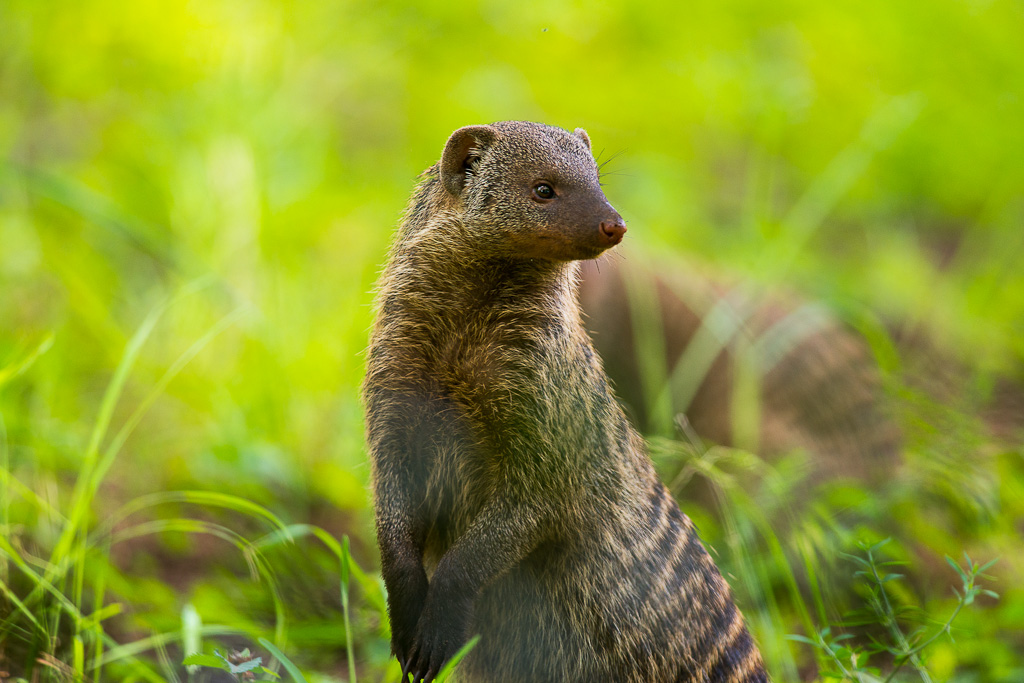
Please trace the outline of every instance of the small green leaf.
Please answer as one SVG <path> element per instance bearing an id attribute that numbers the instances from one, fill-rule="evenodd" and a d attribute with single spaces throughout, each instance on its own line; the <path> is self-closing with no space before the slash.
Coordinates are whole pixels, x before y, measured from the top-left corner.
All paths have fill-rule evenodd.
<path id="1" fill-rule="evenodd" d="M 880 541 L 871 547 L 866 551 L 870 554 L 872 554 L 876 551 L 888 544 L 892 539 L 890 537 Z"/>
<path id="2" fill-rule="evenodd" d="M 951 558 L 949 556 L 945 556 L 948 564 L 955 570 L 965 584 L 969 582 L 969 578 L 962 568 Z M 970 562 L 968 558 L 968 566 L 970 566 Z"/>
<path id="3" fill-rule="evenodd" d="M 198 653 L 194 653 L 185 657 L 182 664 L 186 666 L 200 666 L 216 668 L 228 670 L 225 664 L 229 664 L 220 656 Z"/>
<path id="4" fill-rule="evenodd" d="M 870 563 L 862 557 L 855 555 L 844 553 L 840 553 L 843 557 L 847 559 L 855 562 L 866 567 L 870 567 Z"/>
<path id="5" fill-rule="evenodd" d="M 990 568 L 998 562 L 999 558 L 997 557 L 978 568 L 976 574 L 980 574 Z"/>
<path id="6" fill-rule="evenodd" d="M 237 665 L 231 664 L 230 667 L 230 672 L 234 674 L 246 673 L 255 669 L 261 666 L 262 660 L 260 656 Z"/>

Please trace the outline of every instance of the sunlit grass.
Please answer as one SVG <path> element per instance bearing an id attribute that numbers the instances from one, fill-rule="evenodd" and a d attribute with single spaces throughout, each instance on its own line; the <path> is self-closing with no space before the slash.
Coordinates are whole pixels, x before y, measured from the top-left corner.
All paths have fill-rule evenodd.
<path id="1" fill-rule="evenodd" d="M 0 670 L 31 680 L 203 681 L 204 672 L 181 665 L 186 654 L 249 650 L 286 681 L 397 680 L 375 550 L 359 392 L 372 287 L 416 174 L 436 160 L 448 132 L 461 125 L 518 117 L 586 128 L 606 160 L 605 190 L 631 227 L 627 239 L 682 271 L 721 273 L 745 295 L 701 311 L 704 323 L 679 362 L 669 368 L 647 280 L 629 280 L 632 321 L 657 464 L 716 552 L 778 681 L 808 679 L 834 663 L 820 648 L 786 639 L 790 633 L 813 639 L 866 599 L 842 554 L 891 536 L 886 557 L 909 563 L 893 599 L 943 619 L 957 603 L 947 590 L 958 580 L 942 557 L 1002 558 L 991 570 L 999 602 L 980 596 L 921 662 L 939 681 L 1007 681 L 1024 679 L 1020 521 L 1024 516 L 1024 458 L 1020 390 L 1024 382 L 1024 171 L 1022 18 L 1015 2 L 796 3 L 607 3 L 599 8 L 546 3 L 297 3 L 223 1 L 185 4 L 11 0 L 0 7 Z M 825 320 L 847 325 L 867 340 L 904 438 L 897 471 L 878 487 L 851 480 L 808 486 L 809 454 L 793 452 L 766 464 L 757 453 L 763 376 Z M 731 425 L 741 448 L 721 448 L 679 431 L 677 416 L 723 349 L 737 358 Z M 779 289 L 804 301 L 763 335 L 750 335 L 748 302 Z M 699 500 L 686 498 L 697 484 L 712 492 Z"/>
<path id="2" fill-rule="evenodd" d="M 336 558 L 342 579 L 339 601 L 345 613 L 344 638 L 349 649 L 350 672 L 354 673 L 353 634 L 348 618 L 348 576 L 354 575 L 387 621 L 382 588 L 351 562 L 347 536 L 341 544 L 321 529 L 308 525 L 290 526 L 264 507 L 235 495 L 217 491 L 160 491 L 130 499 L 101 519 L 95 519 L 104 480 L 126 441 L 148 410 L 185 366 L 238 317 L 237 311 L 221 319 L 170 365 L 127 417 L 112 438 L 105 438 L 133 367 L 153 330 L 166 311 L 199 288 L 190 285 L 178 296 L 153 310 L 130 340 L 103 396 L 72 494 L 61 510 L 38 496 L 12 474 L 5 433 L 0 431 L 4 483 L 3 529 L 21 529 L 10 522 L 11 493 L 20 494 L 42 515 L 54 519 L 49 549 L 30 536 L 6 533 L 1 536 L 0 592 L 13 609 L 4 613 L 0 626 L 4 646 L 0 651 L 11 667 L 27 672 L 45 667 L 64 677 L 81 680 L 117 675 L 155 681 L 178 680 L 165 648 L 181 640 L 186 650 L 200 648 L 203 637 L 247 634 L 254 639 L 263 629 L 252 624 L 204 624 L 190 604 L 183 612 L 182 629 L 120 643 L 106 632 L 106 623 L 126 611 L 124 603 L 107 595 L 109 578 L 117 577 L 121 585 L 132 577 L 119 571 L 111 561 L 116 546 L 147 537 L 181 534 L 210 536 L 233 548 L 245 561 L 252 577 L 260 581 L 273 602 L 272 626 L 268 632 L 281 647 L 287 643 L 288 626 L 277 574 L 262 550 L 308 535 L 321 539 Z M 228 526 L 208 519 L 166 515 L 160 508 L 184 505 L 202 510 L 222 509 L 237 518 L 249 517 L 274 527 L 274 532 L 254 542 Z M 5 371 L 10 378 L 19 375 L 45 348 L 46 343 Z M 295 665 L 264 638 L 260 640 L 298 680 L 303 680 Z M 156 653 L 164 671 L 160 672 L 149 659 Z M 21 595 L 12 586 L 30 586 Z M 151 517 L 136 521 L 143 513 Z"/>

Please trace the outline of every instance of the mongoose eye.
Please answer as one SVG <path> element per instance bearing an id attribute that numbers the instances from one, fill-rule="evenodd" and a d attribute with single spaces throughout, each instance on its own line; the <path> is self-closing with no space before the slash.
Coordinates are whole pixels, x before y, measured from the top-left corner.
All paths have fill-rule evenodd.
<path id="1" fill-rule="evenodd" d="M 549 200 L 555 198 L 555 191 L 548 183 L 538 183 L 533 189 L 533 193 L 536 198 L 543 200 Z"/>

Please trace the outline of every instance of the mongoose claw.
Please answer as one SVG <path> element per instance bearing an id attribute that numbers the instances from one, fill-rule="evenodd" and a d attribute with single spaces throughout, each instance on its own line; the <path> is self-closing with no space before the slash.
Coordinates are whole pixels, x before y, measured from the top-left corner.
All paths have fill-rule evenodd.
<path id="1" fill-rule="evenodd" d="M 412 683 L 431 683 L 434 679 L 440 669 L 441 664 L 448 659 L 439 654 L 436 648 L 428 646 L 426 647 L 417 647 L 410 661 L 409 672 L 412 676 Z"/>
<path id="2" fill-rule="evenodd" d="M 425 600 L 428 584 L 421 565 L 417 564 L 413 567 L 393 574 L 392 584 L 394 588 L 388 594 L 388 608 L 392 633 L 392 651 L 398 661 L 402 666 L 402 683 L 405 683 L 412 670 L 413 655 L 416 648 L 416 628 Z"/>
<path id="3" fill-rule="evenodd" d="M 458 635 L 464 630 L 453 624 L 445 625 L 436 623 L 433 628 L 425 628 L 421 630 L 411 651 L 408 668 L 412 676 L 412 683 L 432 683 L 444 664 L 454 656 L 464 639 Z"/>

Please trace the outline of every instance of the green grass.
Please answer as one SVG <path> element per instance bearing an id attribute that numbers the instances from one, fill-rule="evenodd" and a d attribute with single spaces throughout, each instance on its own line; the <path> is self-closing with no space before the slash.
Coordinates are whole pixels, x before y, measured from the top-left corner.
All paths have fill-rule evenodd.
<path id="1" fill-rule="evenodd" d="M 679 437 L 667 394 L 655 313 L 638 311 L 645 385 L 657 410 L 653 452 L 668 483 L 704 479 L 713 494 L 707 506 L 684 500 L 736 592 L 778 682 L 838 670 L 823 641 L 855 651 L 890 633 L 884 618 L 844 627 L 873 598 L 846 555 L 890 537 L 880 561 L 905 561 L 905 579 L 884 584 L 905 634 L 923 625 L 929 637 L 957 607 L 961 579 L 943 557 L 1000 558 L 982 595 L 892 680 L 1015 681 L 1024 677 L 1023 437 L 1007 426 L 1024 408 L 1024 190 L 1024 99 L 1024 15 L 1012 0 L 884 3 L 754 2 L 640 3 L 301 3 L 218 1 L 187 4 L 11 0 L 0 6 L 0 669 L 19 681 L 205 681 L 212 671 L 182 666 L 186 654 L 245 651 L 287 681 L 397 681 L 376 554 L 359 397 L 373 283 L 416 175 L 437 158 L 448 133 L 462 125 L 516 117 L 587 128 L 606 165 L 605 190 L 631 227 L 627 240 L 684 268 L 738 275 L 751 290 L 796 291 L 813 309 L 787 320 L 750 355 L 770 360 L 821 308 L 864 334 L 883 371 L 905 440 L 900 471 L 882 488 L 837 481 L 810 492 L 801 486 L 807 459 L 796 452 L 768 465 L 754 454 Z M 690 391 L 722 346 L 746 343 L 737 311 L 718 310 L 676 368 Z M 739 430 L 756 426 L 759 367 L 740 374 Z M 870 662 L 885 680 L 899 655 L 879 653 Z"/>

